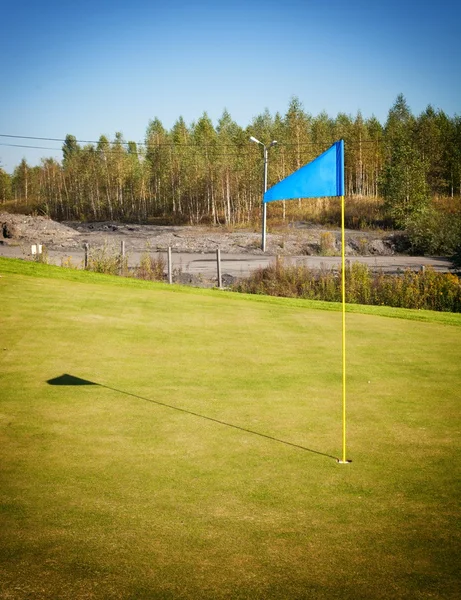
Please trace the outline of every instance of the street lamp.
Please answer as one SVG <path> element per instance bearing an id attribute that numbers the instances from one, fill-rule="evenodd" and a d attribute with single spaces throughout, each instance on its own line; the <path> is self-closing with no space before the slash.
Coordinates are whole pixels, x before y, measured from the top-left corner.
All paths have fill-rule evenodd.
<path id="1" fill-rule="evenodd" d="M 264 194 L 267 190 L 267 181 L 268 159 L 268 148 L 269 148 L 277 144 L 277 141 L 273 140 L 267 147 L 261 142 L 254 137 L 252 135 L 249 140 L 262 146 L 263 146 L 264 154 L 264 177 L 262 209 L 262 243 L 261 248 L 264 253 L 266 249 L 266 218 L 267 214 L 266 209 L 266 204 L 264 201 Z"/>

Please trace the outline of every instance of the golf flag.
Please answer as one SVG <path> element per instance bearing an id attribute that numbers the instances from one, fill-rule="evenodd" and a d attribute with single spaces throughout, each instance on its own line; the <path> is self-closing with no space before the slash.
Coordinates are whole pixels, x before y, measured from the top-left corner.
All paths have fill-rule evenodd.
<path id="1" fill-rule="evenodd" d="M 266 203 L 279 200 L 319 197 L 341 197 L 341 265 L 342 311 L 342 444 L 342 456 L 337 462 L 344 464 L 352 462 L 346 458 L 346 321 L 345 317 L 346 311 L 345 268 L 345 212 L 344 189 L 344 140 L 338 140 L 329 149 L 315 159 L 281 181 L 265 192 L 263 198 L 263 210 L 266 211 Z M 263 218 L 263 240 L 265 239 L 265 218 Z M 263 252 L 266 245 L 263 241 Z"/>
<path id="2" fill-rule="evenodd" d="M 344 142 L 341 140 L 336 142 L 327 150 L 311 162 L 302 167 L 269 189 L 264 195 L 264 203 L 279 200 L 317 197 L 344 196 Z"/>

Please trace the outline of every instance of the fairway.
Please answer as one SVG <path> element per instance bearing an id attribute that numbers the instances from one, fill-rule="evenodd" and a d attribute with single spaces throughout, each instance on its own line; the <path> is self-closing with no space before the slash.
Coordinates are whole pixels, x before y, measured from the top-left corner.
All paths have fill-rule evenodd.
<path id="1" fill-rule="evenodd" d="M 352 464 L 338 465 L 341 449 L 341 315 L 339 311 L 315 309 L 323 303 L 252 297 L 213 290 L 196 290 L 84 273 L 0 259 L 1 339 L 0 388 L 0 598 L 125 599 L 454 599 L 459 597 L 460 399 L 461 375 L 461 316 L 351 306 L 347 315 L 347 452 Z"/>

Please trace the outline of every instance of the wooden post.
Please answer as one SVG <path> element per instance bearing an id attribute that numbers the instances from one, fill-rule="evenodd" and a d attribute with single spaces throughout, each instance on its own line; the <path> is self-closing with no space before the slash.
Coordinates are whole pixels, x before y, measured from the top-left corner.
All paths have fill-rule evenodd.
<path id="1" fill-rule="evenodd" d="M 221 265 L 221 260 L 220 249 L 218 246 L 217 251 L 217 273 L 218 285 L 219 289 L 222 289 L 222 284 Z"/>
<path id="2" fill-rule="evenodd" d="M 123 239 L 121 242 L 120 265 L 120 275 L 123 275 L 125 264 L 125 242 Z"/>
<path id="3" fill-rule="evenodd" d="M 87 269 L 88 267 L 89 249 L 89 244 L 85 242 L 84 247 L 85 252 L 84 259 L 84 269 Z"/>
<path id="4" fill-rule="evenodd" d="M 172 272 L 172 256 L 171 247 L 168 247 L 168 283 L 171 284 L 173 283 L 172 278 L 173 273 Z"/>

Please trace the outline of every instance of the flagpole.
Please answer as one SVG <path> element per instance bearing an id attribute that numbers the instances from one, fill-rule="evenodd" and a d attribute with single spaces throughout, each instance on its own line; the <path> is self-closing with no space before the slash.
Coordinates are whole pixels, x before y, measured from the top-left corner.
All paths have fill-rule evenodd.
<path id="1" fill-rule="evenodd" d="M 339 140 L 319 156 L 264 192 L 263 199 L 263 206 L 267 202 L 297 198 L 330 197 L 341 198 L 341 244 L 342 330 L 342 452 L 341 459 L 336 459 L 338 463 L 346 464 L 352 462 L 346 458 L 346 338 L 346 278 L 345 255 L 345 228 L 344 163 L 344 140 Z M 252 136 L 249 140 L 262 145 L 265 151 L 264 158 L 265 175 L 264 186 L 265 190 L 267 183 L 267 159 L 266 146 Z M 263 209 L 263 234 L 262 249 L 265 250 L 265 213 Z"/>
<path id="2" fill-rule="evenodd" d="M 342 294 L 342 459 L 337 461 L 343 465 L 352 462 L 346 459 L 346 323 L 345 319 L 346 313 L 346 299 L 345 276 L 345 203 L 344 194 L 341 198 L 341 270 L 342 276 L 341 280 Z"/>

